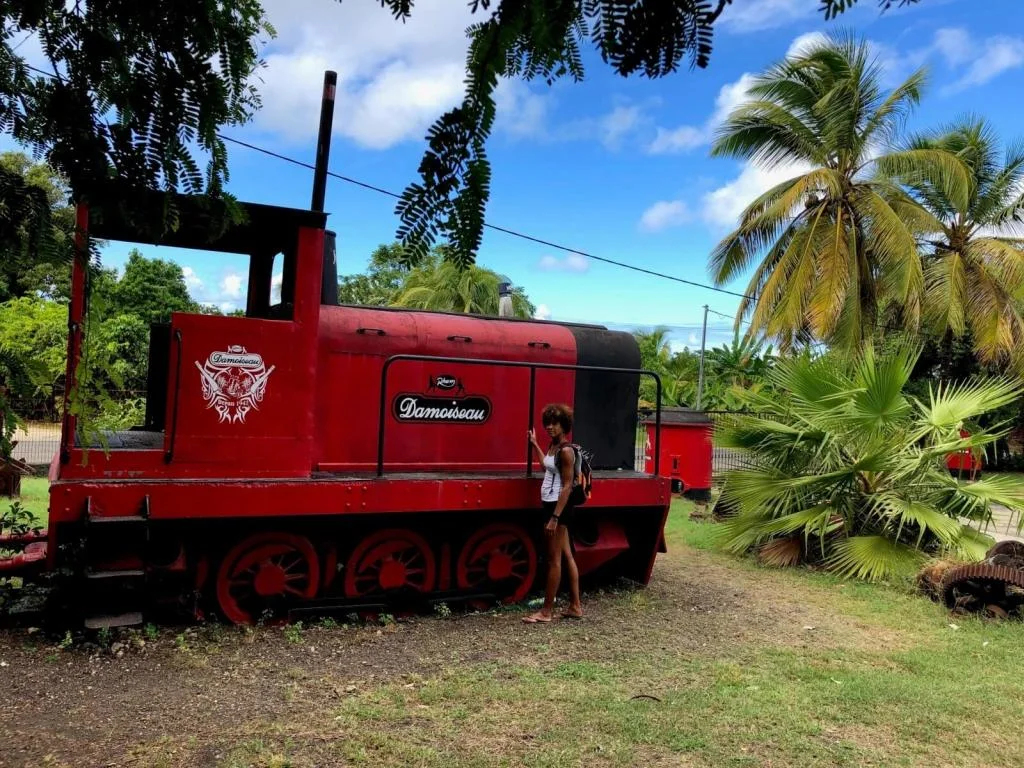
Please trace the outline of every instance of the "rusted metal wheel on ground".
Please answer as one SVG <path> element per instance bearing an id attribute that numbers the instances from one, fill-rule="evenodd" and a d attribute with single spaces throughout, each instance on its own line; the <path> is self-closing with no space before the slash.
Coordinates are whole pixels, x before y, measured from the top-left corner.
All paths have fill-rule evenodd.
<path id="1" fill-rule="evenodd" d="M 950 609 L 976 610 L 980 608 L 985 609 L 994 615 L 1006 614 L 1008 608 L 1012 609 L 1021 603 L 1024 586 L 1024 570 L 1004 564 L 983 562 L 951 569 L 946 572 L 942 580 L 941 590 L 946 606 Z M 990 606 L 995 606 L 999 611 L 989 610 Z M 997 555 L 993 560 L 1001 557 Z"/>
<path id="2" fill-rule="evenodd" d="M 502 604 L 511 604 L 524 600 L 536 578 L 538 561 L 536 548 L 531 538 L 521 526 L 513 524 L 496 523 L 484 527 L 473 534 L 462 548 L 458 559 L 456 576 L 458 588 L 465 591 L 483 591 L 493 593 Z M 485 600 L 470 600 L 469 605 L 479 610 L 485 610 L 487 605 Z"/>
<path id="3" fill-rule="evenodd" d="M 217 575 L 216 589 L 219 608 L 226 618 L 237 624 L 251 624 L 260 621 L 269 612 L 272 621 L 280 621 L 289 605 L 316 597 L 320 582 L 320 567 L 317 554 L 311 542 L 304 536 L 282 532 L 266 532 L 247 537 L 235 545 L 222 559 Z"/>
<path id="4" fill-rule="evenodd" d="M 385 529 L 372 534 L 363 539 L 349 557 L 345 569 L 344 586 L 346 598 L 365 598 L 371 601 L 376 598 L 400 597 L 429 593 L 434 589 L 436 574 L 436 561 L 430 546 L 422 536 L 409 529 Z M 373 618 L 377 614 L 362 612 L 363 618 Z"/>

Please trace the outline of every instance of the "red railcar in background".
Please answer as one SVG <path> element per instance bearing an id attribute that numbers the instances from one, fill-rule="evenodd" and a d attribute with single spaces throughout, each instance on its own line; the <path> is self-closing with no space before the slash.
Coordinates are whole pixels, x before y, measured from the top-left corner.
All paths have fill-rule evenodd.
<path id="1" fill-rule="evenodd" d="M 537 586 L 543 533 L 538 471 L 531 463 L 526 434 L 531 425 L 542 435 L 539 413 L 546 402 L 568 402 L 577 413 L 573 437 L 593 454 L 595 491 L 572 534 L 582 578 L 648 581 L 662 541 L 671 496 L 670 478 L 634 467 L 641 356 L 633 336 L 598 326 L 338 305 L 335 239 L 321 206 L 330 120 L 322 126 L 312 211 L 243 203 L 246 221 L 211 238 L 205 204 L 183 195 L 176 198 L 181 225 L 159 244 L 236 254 L 249 260 L 247 304 L 244 318 L 177 313 L 151 329 L 145 424 L 95 442 L 85 439 L 73 413 L 65 409 L 60 450 L 51 466 L 49 530 L 17 557 L 0 564 L 9 573 L 72 573 L 69 607 L 90 627 L 137 624 L 160 605 L 215 614 L 240 624 L 299 610 L 396 611 L 444 600 L 520 601 Z M 85 346 L 87 237 L 145 243 L 139 229 L 115 210 L 95 211 L 81 204 L 69 326 L 68 379 L 71 383 Z M 281 274 L 280 299 L 271 291 L 274 275 Z"/>

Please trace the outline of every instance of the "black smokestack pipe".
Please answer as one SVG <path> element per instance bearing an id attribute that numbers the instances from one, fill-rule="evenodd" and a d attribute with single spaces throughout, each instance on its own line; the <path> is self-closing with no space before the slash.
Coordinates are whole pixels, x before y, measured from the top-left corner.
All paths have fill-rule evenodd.
<path id="1" fill-rule="evenodd" d="M 336 91 L 337 73 L 333 71 L 325 71 L 324 80 L 311 207 L 313 211 L 324 212 L 326 188 Z M 322 288 L 321 303 L 327 305 L 338 305 L 337 267 L 335 242 L 336 234 L 328 229 L 325 233 L 322 273 Z"/>
<path id="2" fill-rule="evenodd" d="M 315 167 L 311 209 L 318 212 L 323 212 L 324 208 L 327 176 L 335 100 L 337 73 L 333 71 L 325 71 Z"/>

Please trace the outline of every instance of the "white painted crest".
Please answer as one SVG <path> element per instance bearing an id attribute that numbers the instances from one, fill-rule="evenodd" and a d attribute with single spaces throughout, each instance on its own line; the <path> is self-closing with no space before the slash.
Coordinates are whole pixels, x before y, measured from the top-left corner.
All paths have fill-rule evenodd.
<path id="1" fill-rule="evenodd" d="M 251 410 L 258 409 L 258 404 L 264 399 L 268 380 L 275 366 L 266 367 L 261 355 L 249 352 L 241 345 L 230 345 L 227 350 L 211 352 L 203 365 L 197 360 L 195 364 L 201 375 L 202 393 L 208 407 L 217 411 L 220 423 L 243 423 Z"/>

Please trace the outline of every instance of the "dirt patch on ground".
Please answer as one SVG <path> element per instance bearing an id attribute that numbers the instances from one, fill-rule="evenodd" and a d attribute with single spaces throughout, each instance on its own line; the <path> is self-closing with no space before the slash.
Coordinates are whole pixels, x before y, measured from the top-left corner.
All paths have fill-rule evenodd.
<path id="1" fill-rule="evenodd" d="M 385 683 L 417 679 L 482 663 L 498 662 L 528 667 L 574 662 L 611 663 L 621 659 L 670 655 L 723 657 L 751 643 L 784 647 L 859 648 L 879 643 L 879 632 L 894 636 L 883 640 L 891 649 L 897 633 L 848 621 L 791 576 L 732 567 L 717 557 L 677 545 L 659 560 L 648 589 L 591 595 L 585 600 L 586 620 L 524 626 L 517 611 L 415 620 L 385 627 L 368 626 L 294 631 L 216 627 L 164 631 L 141 647 L 124 647 L 121 655 L 60 649 L 23 631 L 0 633 L 0 745 L 0 766 L 220 765 L 227 752 L 243 753 L 254 729 L 271 734 L 276 724 L 288 723 L 287 738 L 313 756 L 322 738 L 314 728 L 303 734 L 300 720 L 311 712 L 325 711 L 357 692 Z"/>

